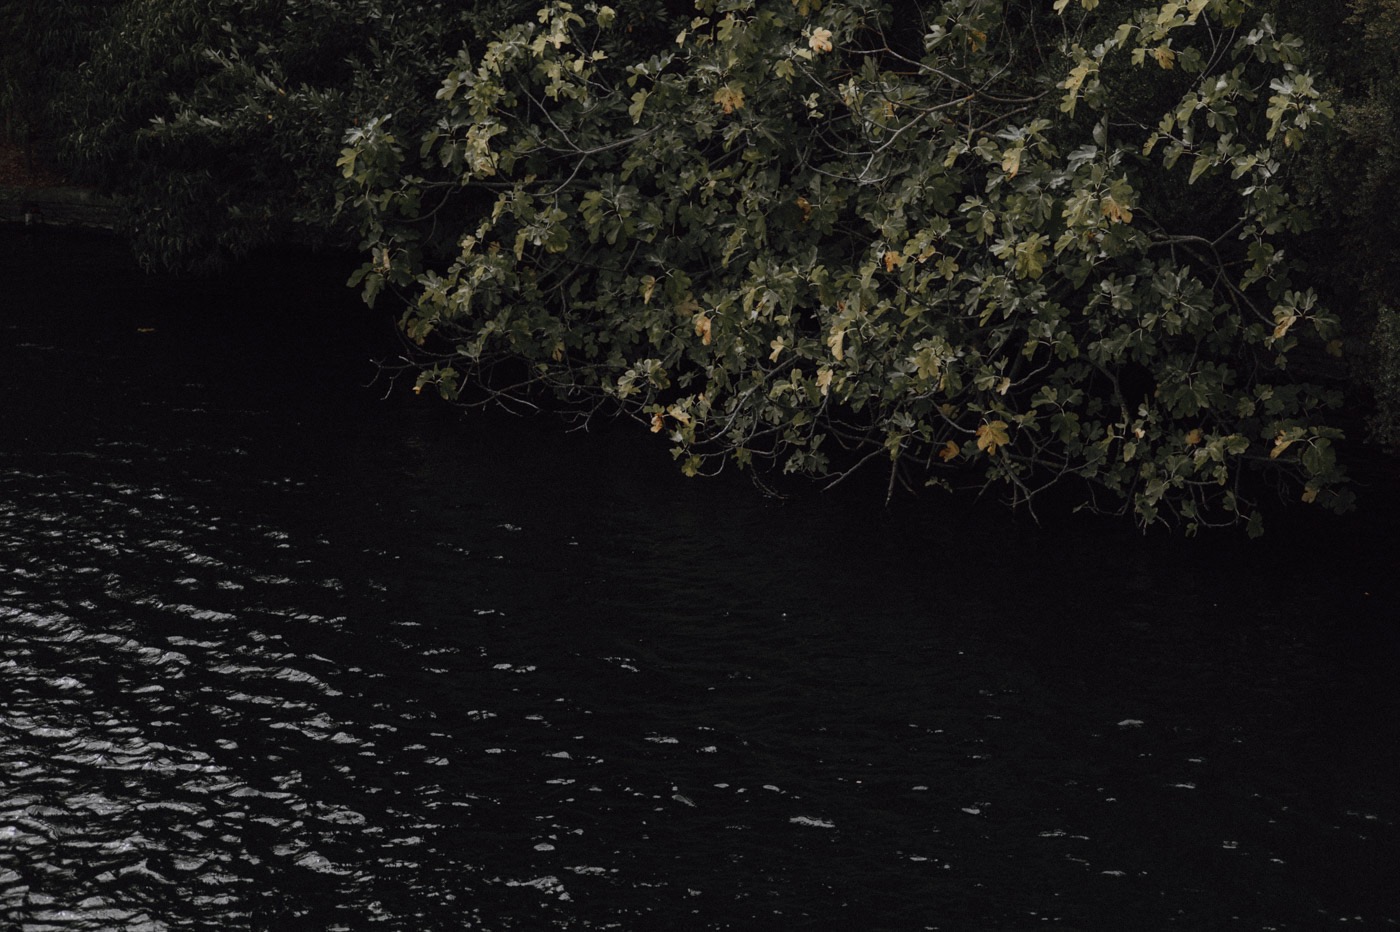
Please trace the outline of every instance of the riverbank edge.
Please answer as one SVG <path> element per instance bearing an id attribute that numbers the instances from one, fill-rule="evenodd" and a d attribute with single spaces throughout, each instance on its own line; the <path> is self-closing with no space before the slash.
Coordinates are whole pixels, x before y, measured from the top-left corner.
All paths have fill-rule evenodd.
<path id="1" fill-rule="evenodd" d="M 52 228 L 91 231 L 115 232 L 120 210 L 118 203 L 99 194 L 94 189 L 72 186 L 37 187 L 25 186 L 0 186 L 0 227 Z"/>

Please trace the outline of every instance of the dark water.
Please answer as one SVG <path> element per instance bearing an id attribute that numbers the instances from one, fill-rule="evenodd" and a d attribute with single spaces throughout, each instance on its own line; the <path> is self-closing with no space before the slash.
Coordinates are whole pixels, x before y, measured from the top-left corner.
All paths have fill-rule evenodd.
<path id="1" fill-rule="evenodd" d="M 1166 541 L 1074 524 L 1036 530 L 993 509 L 877 508 L 878 495 L 767 504 L 738 485 L 686 483 L 653 444 L 626 431 L 562 435 L 553 422 L 448 418 L 426 400 L 365 389 L 375 332 L 323 262 L 257 263 L 219 284 L 142 281 L 105 242 L 0 237 L 0 928 L 22 930 L 986 929 L 1316 929 L 1400 926 L 1400 658 L 1390 593 L 1398 561 L 1388 510 L 1366 520 L 1282 529 L 1262 544 Z"/>

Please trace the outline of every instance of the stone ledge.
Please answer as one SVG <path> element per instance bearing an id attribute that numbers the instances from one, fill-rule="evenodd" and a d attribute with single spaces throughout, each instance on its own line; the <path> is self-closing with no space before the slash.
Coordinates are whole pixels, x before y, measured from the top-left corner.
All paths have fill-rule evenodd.
<path id="1" fill-rule="evenodd" d="M 0 186 L 0 225 L 39 228 L 82 229 L 111 231 L 115 229 L 119 211 L 116 202 L 101 196 L 91 189 L 74 187 L 24 187 Z"/>

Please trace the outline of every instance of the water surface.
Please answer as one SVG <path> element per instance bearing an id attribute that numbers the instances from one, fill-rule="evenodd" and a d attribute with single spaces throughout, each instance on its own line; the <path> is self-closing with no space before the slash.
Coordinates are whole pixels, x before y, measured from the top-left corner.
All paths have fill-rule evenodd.
<path id="1" fill-rule="evenodd" d="M 739 484 L 683 481 L 651 438 L 620 429 L 566 434 L 550 421 L 448 416 L 427 400 L 367 386 L 390 345 L 322 260 L 256 263 L 220 283 L 142 280 L 107 242 L 4 235 L 0 317 L 0 926 L 22 930 L 335 929 L 1305 929 L 1397 926 L 1400 712 L 1393 672 L 1399 651 L 1386 586 L 1398 567 L 1378 518 L 1282 530 L 1263 544 L 1163 541 L 1073 521 L 1040 530 L 992 509 L 878 508 L 879 494 L 770 503 Z"/>

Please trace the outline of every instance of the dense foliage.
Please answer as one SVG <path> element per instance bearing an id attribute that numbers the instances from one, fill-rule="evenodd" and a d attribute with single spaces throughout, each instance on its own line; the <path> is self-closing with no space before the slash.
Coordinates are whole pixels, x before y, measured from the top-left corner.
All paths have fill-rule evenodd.
<path id="1" fill-rule="evenodd" d="M 90 55 L 90 41 L 102 32 L 113 3 L 100 0 L 0 0 L 0 23 L 5 23 L 4 42 L 0 49 L 0 141 L 20 145 L 31 158 L 50 141 L 48 104 L 60 90 L 73 64 Z"/>
<path id="2" fill-rule="evenodd" d="M 1310 51 L 1328 82 L 1327 93 L 1338 101 L 1338 120 L 1306 165 L 1306 181 L 1321 190 L 1316 229 L 1303 246 L 1313 260 L 1309 272 L 1336 307 L 1344 309 L 1349 338 L 1348 352 L 1360 377 L 1357 395 L 1369 412 L 1370 436 L 1400 453 L 1400 334 L 1395 317 L 1400 299 L 1400 177 L 1400 3 L 1395 0 L 1312 0 L 1276 0 L 1281 18 L 1308 38 Z"/>
<path id="3" fill-rule="evenodd" d="M 1300 259 L 1374 220 L 1393 178 L 1376 166 L 1362 179 L 1376 196 L 1339 207 L 1350 152 L 1400 110 L 1393 73 L 1345 72 L 1335 46 L 1316 59 L 1282 26 L 1325 33 L 1310 5 L 1282 0 L 1256 7 L 1243 0 L 845 0 L 706 0 L 660 4 L 647 16 L 594 4 L 508 0 L 470 5 L 402 0 L 67 0 L 103 13 L 82 40 L 91 50 L 45 97 L 70 169 L 126 199 L 137 249 L 154 266 L 195 268 L 290 238 L 359 242 L 368 261 L 354 279 L 371 302 L 390 293 L 401 314 L 414 386 L 454 399 L 558 399 L 587 414 L 624 415 L 664 438 L 687 474 L 713 473 L 727 464 L 841 478 L 879 463 L 890 485 L 998 486 L 1025 506 L 1053 488 L 1092 508 L 1188 526 L 1259 522 L 1258 500 L 1271 489 L 1340 510 L 1351 502 L 1336 456 L 1338 388 L 1325 382 L 1344 346 L 1337 319 L 1313 288 L 1344 296 L 1347 318 L 1396 327 L 1377 307 L 1383 275 L 1362 296 Z M 1323 90 L 1343 98 L 1338 120 Z"/>
<path id="4" fill-rule="evenodd" d="M 53 13 L 100 6 L 105 12 L 101 27 L 87 32 L 82 63 L 52 84 L 45 119 L 69 129 L 56 140 L 60 156 L 71 175 L 119 197 L 129 211 L 124 229 L 144 262 L 155 269 L 186 271 L 222 266 L 264 245 L 292 240 L 353 244 L 356 228 L 337 212 L 335 161 L 346 130 L 363 114 L 396 111 L 405 118 L 430 103 L 446 62 L 459 50 L 522 14 L 527 5 L 509 0 L 471 4 L 393 0 L 59 0 L 48 6 Z"/>
<path id="5" fill-rule="evenodd" d="M 1198 525 L 1255 518 L 1240 481 L 1255 466 L 1297 483 L 1304 500 L 1345 505 L 1325 412 L 1338 397 L 1287 372 L 1288 355 L 1306 340 L 1335 345 L 1336 321 L 1291 275 L 1281 242 L 1305 222 L 1287 181 L 1287 167 L 1327 109 L 1303 67 L 1298 42 L 1229 0 L 1161 4 L 998 4 L 955 0 L 928 6 L 916 31 L 896 25 L 887 6 L 874 3 L 706 4 L 669 47 L 643 59 L 615 55 L 613 11 L 554 3 L 501 35 L 480 57 L 463 54 L 438 91 L 440 119 L 426 136 L 404 140 L 376 121 L 354 133 L 340 163 L 358 193 L 373 259 L 362 272 L 367 295 L 390 283 L 409 290 L 404 330 L 434 361 L 417 380 L 455 398 L 463 382 L 501 384 L 496 367 L 578 403 L 618 408 L 667 437 L 688 474 L 767 459 L 790 471 L 842 476 L 855 464 L 882 459 L 894 481 L 1004 483 L 1022 504 L 1055 482 L 1081 481 L 1094 505 Z M 491 207 L 466 225 L 451 260 L 429 261 L 418 220 L 426 193 L 446 184 L 488 195 Z"/>

